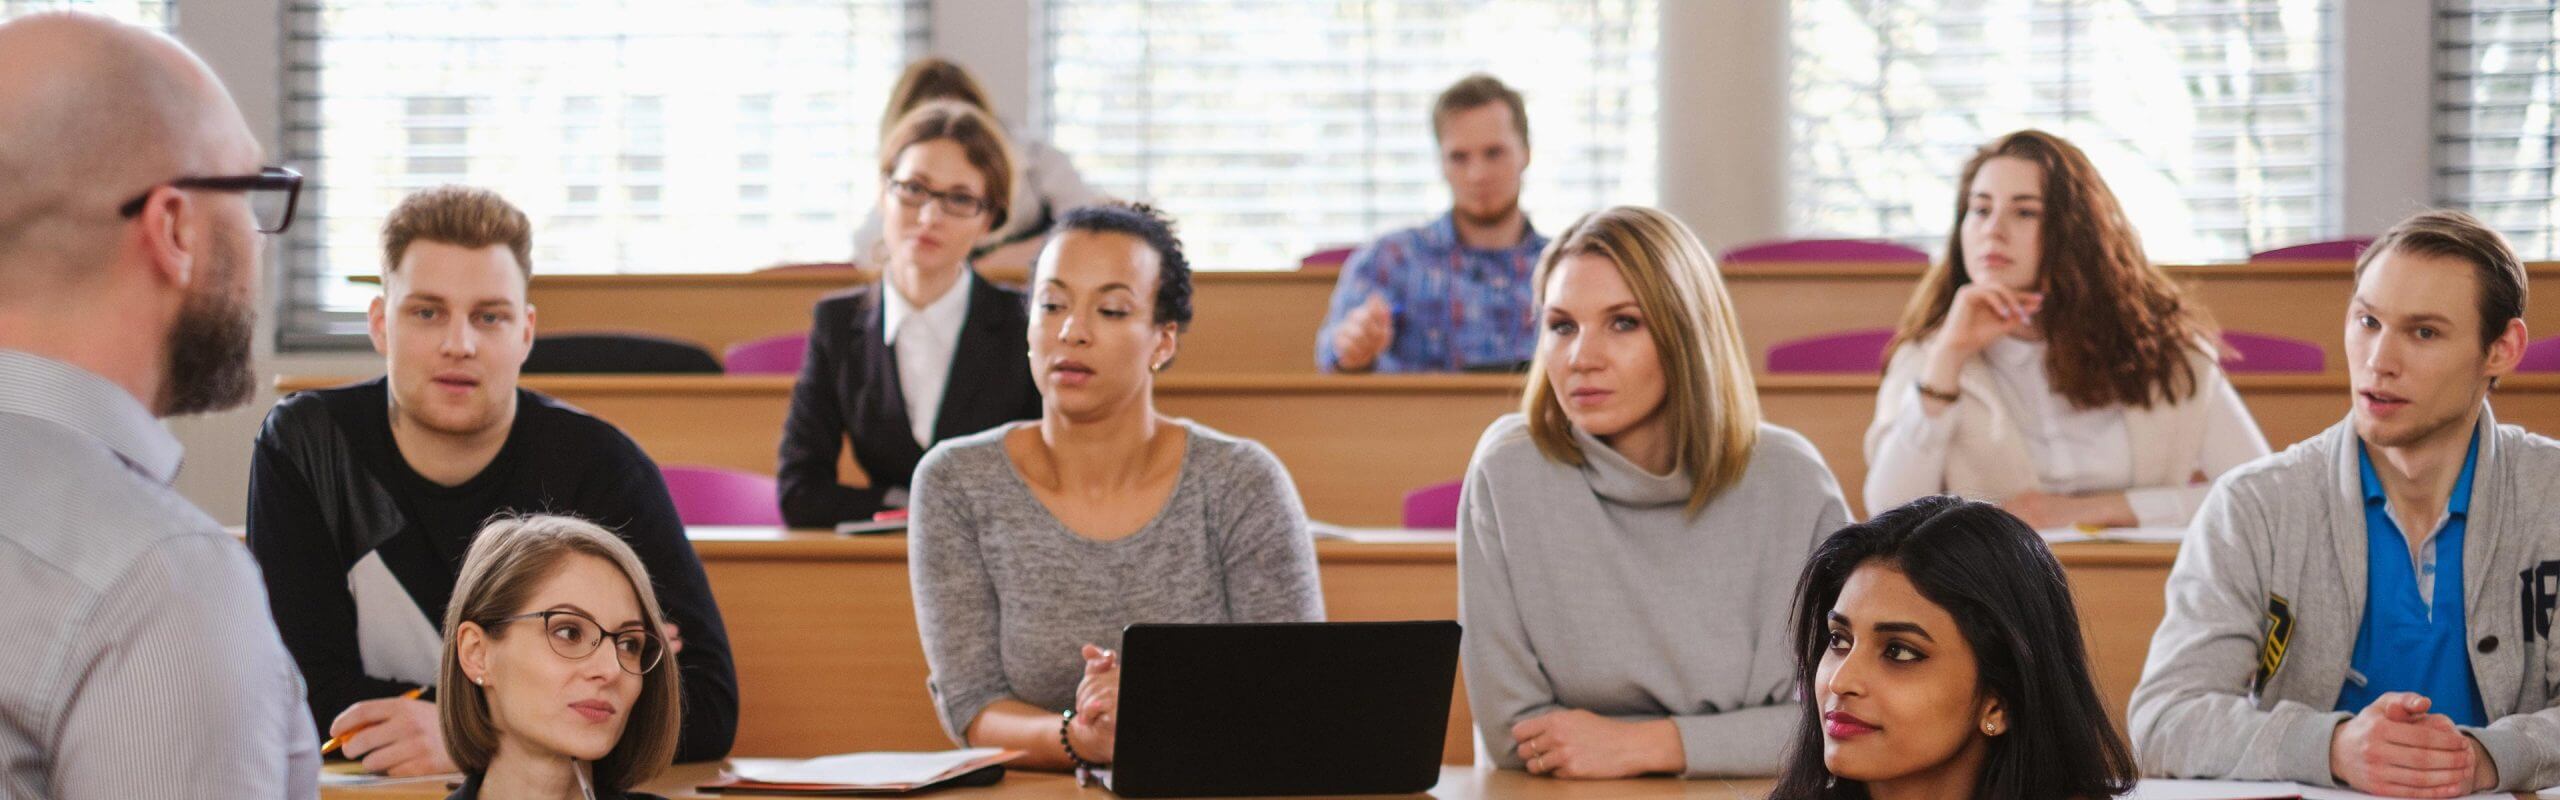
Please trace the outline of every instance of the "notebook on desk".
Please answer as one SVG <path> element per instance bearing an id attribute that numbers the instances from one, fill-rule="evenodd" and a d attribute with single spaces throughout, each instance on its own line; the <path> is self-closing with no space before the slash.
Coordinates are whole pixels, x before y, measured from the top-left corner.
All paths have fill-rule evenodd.
<path id="1" fill-rule="evenodd" d="M 733 758 L 719 780 L 698 787 L 704 792 L 805 796 L 856 796 L 895 795 L 949 787 L 992 785 L 1003 778 L 1006 763 L 1024 755 L 1018 751 L 984 748 L 933 753 L 856 753 L 801 760 Z"/>
<path id="2" fill-rule="evenodd" d="M 1115 794 L 1132 797 L 1420 793 L 1437 783 L 1457 664 L 1461 627 L 1453 621 L 1412 622 L 1131 625 L 1123 631 L 1115 763 L 1095 775 Z"/>

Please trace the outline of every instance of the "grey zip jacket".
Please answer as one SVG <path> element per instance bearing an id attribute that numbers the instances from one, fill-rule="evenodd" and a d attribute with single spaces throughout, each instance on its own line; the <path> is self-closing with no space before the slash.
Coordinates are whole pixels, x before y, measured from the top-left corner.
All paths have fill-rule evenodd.
<path id="1" fill-rule="evenodd" d="M 2328 756 L 2333 729 L 2353 715 L 2332 709 L 2346 681 L 2366 599 L 2368 555 L 2356 433 L 2347 420 L 2310 439 L 2227 473 L 2217 482 L 2188 531 L 2166 587 L 2166 610 L 2127 715 L 2137 758 L 2144 775 L 2334 784 Z M 2482 744 L 2498 769 L 2500 791 L 2524 791 L 2560 784 L 2560 708 L 2555 708 L 2553 618 L 2560 591 L 2560 443 L 2513 426 L 2499 426 L 2484 407 L 2463 552 L 2464 600 L 2473 674 L 2490 725 L 2463 730 Z"/>

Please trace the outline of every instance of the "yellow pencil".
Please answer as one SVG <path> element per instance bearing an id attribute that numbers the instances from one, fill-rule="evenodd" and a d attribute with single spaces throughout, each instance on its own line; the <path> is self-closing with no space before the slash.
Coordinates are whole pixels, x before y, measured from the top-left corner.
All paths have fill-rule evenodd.
<path id="1" fill-rule="evenodd" d="M 350 731 L 346 734 L 328 739 L 321 747 L 320 754 L 326 756 L 338 750 L 350 739 L 355 735 L 369 729 L 373 725 L 366 725 Z M 421 697 L 425 687 L 421 686 L 402 693 L 401 698 L 415 700 Z"/>

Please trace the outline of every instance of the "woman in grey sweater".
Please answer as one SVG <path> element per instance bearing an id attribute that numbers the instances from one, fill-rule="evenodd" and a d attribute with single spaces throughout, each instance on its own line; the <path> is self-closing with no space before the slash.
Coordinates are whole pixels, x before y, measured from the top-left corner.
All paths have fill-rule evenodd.
<path id="1" fill-rule="evenodd" d="M 916 472 L 910 523 L 910 568 L 918 625 L 931 673 L 929 683 L 944 728 L 956 743 L 1028 751 L 1022 766 L 1061 768 L 1110 763 L 1115 739 L 1119 630 L 1129 623 L 1321 621 L 1323 610 L 1311 541 L 1294 487 L 1280 462 L 1260 445 L 1154 411 L 1152 377 L 1174 357 L 1178 334 L 1191 318 L 1189 270 L 1168 220 L 1147 207 L 1104 204 L 1070 211 L 1035 266 L 1029 356 L 1043 399 L 1042 419 L 946 441 L 926 456 Z"/>
<path id="2" fill-rule="evenodd" d="M 1796 712 L 1786 619 L 1795 581 L 1812 547 L 1849 521 L 1841 490 L 1816 450 L 1796 432 L 1762 423 L 1748 360 L 1714 261 L 1683 224 L 1651 208 L 1619 207 L 1588 215 L 1558 236 L 1537 269 L 1541 334 L 1522 413 L 1503 417 L 1483 434 L 1464 482 L 1460 519 L 1461 611 L 1468 696 L 1486 750 L 1498 766 L 1563 778 L 1616 778 L 1642 774 L 1767 775 L 1777 771 Z"/>

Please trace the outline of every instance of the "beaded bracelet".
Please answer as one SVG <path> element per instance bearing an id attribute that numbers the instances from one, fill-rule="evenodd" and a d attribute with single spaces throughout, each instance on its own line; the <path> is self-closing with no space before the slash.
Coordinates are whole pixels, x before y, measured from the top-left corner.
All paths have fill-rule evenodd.
<path id="1" fill-rule="evenodd" d="M 1062 717 L 1059 737 L 1062 748 L 1080 774 L 1095 765 L 1078 754 L 1072 744 L 1070 736 L 1071 726 L 1076 714 L 1075 709 L 1069 708 L 1062 712 Z"/>

